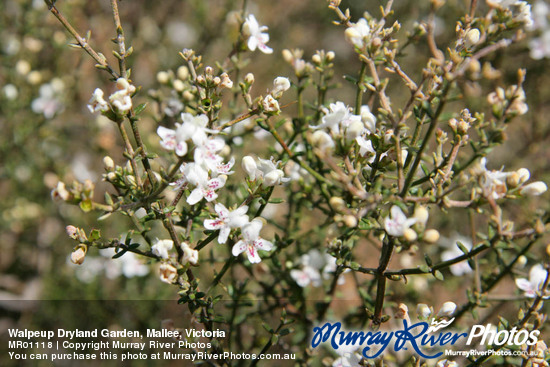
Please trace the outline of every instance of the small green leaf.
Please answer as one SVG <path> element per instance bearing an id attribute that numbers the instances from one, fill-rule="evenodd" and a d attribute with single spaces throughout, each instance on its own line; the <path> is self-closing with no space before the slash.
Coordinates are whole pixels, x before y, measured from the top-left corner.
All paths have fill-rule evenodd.
<path id="1" fill-rule="evenodd" d="M 115 259 L 120 257 L 124 255 L 124 254 L 128 251 L 124 249 L 118 252 L 114 255 L 113 255 L 112 259 Z"/>
<path id="2" fill-rule="evenodd" d="M 140 104 L 136 107 L 134 111 L 136 116 L 137 115 L 138 115 L 143 112 L 144 108 L 145 109 L 147 105 L 147 103 L 144 103 Z"/>
<path id="3" fill-rule="evenodd" d="M 438 270 L 436 270 L 433 274 L 435 278 L 441 281 L 444 281 L 444 277 L 442 273 Z"/>

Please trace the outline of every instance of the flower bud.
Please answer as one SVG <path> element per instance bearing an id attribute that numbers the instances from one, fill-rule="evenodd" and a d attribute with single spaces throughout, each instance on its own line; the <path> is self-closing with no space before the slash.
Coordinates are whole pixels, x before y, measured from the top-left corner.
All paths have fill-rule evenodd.
<path id="1" fill-rule="evenodd" d="M 71 225 L 67 225 L 69 226 L 66 226 L 66 232 L 69 237 L 75 239 L 77 238 L 78 230 L 75 226 Z"/>
<path id="2" fill-rule="evenodd" d="M 542 194 L 547 191 L 547 186 L 544 182 L 540 181 L 537 181 L 522 187 L 520 191 L 520 194 L 526 196 L 537 196 Z"/>
<path id="3" fill-rule="evenodd" d="M 468 31 L 465 36 L 464 39 L 466 47 L 470 48 L 471 47 L 479 42 L 480 38 L 480 32 L 478 29 L 474 28 Z"/>
<path id="4" fill-rule="evenodd" d="M 340 197 L 334 196 L 330 198 L 329 203 L 336 211 L 340 211 L 346 208 L 346 202 Z"/>
<path id="5" fill-rule="evenodd" d="M 228 75 L 228 74 L 224 72 L 224 73 L 221 74 L 221 82 L 220 86 L 224 88 L 231 89 L 233 86 L 233 80 L 232 82 Z"/>
<path id="6" fill-rule="evenodd" d="M 335 53 L 333 51 L 329 51 L 328 53 L 327 51 L 326 58 L 329 62 L 330 61 L 334 60 L 335 56 Z"/>
<path id="7" fill-rule="evenodd" d="M 82 245 L 72 252 L 71 257 L 71 262 L 77 265 L 81 265 L 84 261 L 86 254 L 86 245 Z"/>
<path id="8" fill-rule="evenodd" d="M 314 54 L 312 57 L 313 64 L 314 62 L 316 65 L 320 65 L 322 60 L 321 59 L 320 55 L 318 54 Z"/>
<path id="9" fill-rule="evenodd" d="M 519 183 L 522 184 L 526 182 L 530 177 L 530 172 L 528 169 L 524 168 L 521 168 L 515 172 L 519 175 Z"/>
<path id="10" fill-rule="evenodd" d="M 241 164 L 243 169 L 247 174 L 250 180 L 252 181 L 256 179 L 256 173 L 258 169 L 255 160 L 250 156 L 246 156 L 242 158 Z"/>
<path id="11" fill-rule="evenodd" d="M 355 228 L 357 225 L 357 219 L 355 216 L 351 215 L 348 214 L 343 217 L 343 221 L 345 225 L 349 228 Z"/>
<path id="12" fill-rule="evenodd" d="M 213 68 L 209 66 L 208 66 L 206 67 L 205 68 L 205 73 L 208 75 L 213 75 Z"/>
<path id="13" fill-rule="evenodd" d="M 178 92 L 182 92 L 185 88 L 185 86 L 182 80 L 177 79 L 173 81 L 173 88 Z M 198 81 L 198 78 L 197 79 Z"/>
<path id="14" fill-rule="evenodd" d="M 280 98 L 282 96 L 283 92 L 289 89 L 291 85 L 289 79 L 285 77 L 279 77 L 275 78 L 273 83 L 274 87 L 272 91 L 272 95 L 276 98 Z"/>
<path id="15" fill-rule="evenodd" d="M 408 228 L 404 230 L 403 235 L 404 239 L 409 242 L 415 241 L 417 238 L 418 237 L 416 232 L 412 229 L 410 228 Z"/>
<path id="16" fill-rule="evenodd" d="M 517 265 L 521 268 L 522 268 L 526 265 L 528 260 L 526 256 L 522 255 L 518 258 L 517 263 Z"/>
<path id="17" fill-rule="evenodd" d="M 248 73 L 248 75 L 247 73 L 244 79 L 247 84 L 253 84 L 255 80 L 254 75 L 252 73 Z"/>
<path id="18" fill-rule="evenodd" d="M 110 182 L 114 182 L 116 180 L 117 176 L 115 172 L 109 172 L 106 176 L 107 180 Z"/>
<path id="19" fill-rule="evenodd" d="M 186 80 L 189 76 L 189 71 L 187 67 L 183 65 L 177 69 L 177 75 L 178 79 L 182 80 L 182 81 Z"/>
<path id="20" fill-rule="evenodd" d="M 157 81 L 161 84 L 166 84 L 169 82 L 170 78 L 169 74 L 165 71 L 161 71 L 157 73 L 156 77 Z"/>
<path id="21" fill-rule="evenodd" d="M 450 317 L 455 311 L 457 307 L 455 303 L 453 302 L 445 302 L 442 306 L 437 314 L 437 317 Z"/>
<path id="22" fill-rule="evenodd" d="M 408 319 L 408 308 L 405 304 L 401 303 L 398 305 L 398 309 L 396 313 L 395 314 L 395 318 L 398 319 Z"/>
<path id="23" fill-rule="evenodd" d="M 221 78 L 217 76 L 213 78 L 213 82 L 215 86 L 219 86 L 221 82 Z"/>
<path id="24" fill-rule="evenodd" d="M 430 230 L 426 230 L 423 237 L 424 241 L 431 244 L 435 243 L 439 240 L 440 236 L 439 232 L 435 229 L 428 229 Z"/>
<path id="25" fill-rule="evenodd" d="M 429 216 L 429 213 L 427 209 L 423 206 L 417 206 L 414 211 L 413 217 L 416 219 L 417 219 L 417 223 L 420 223 L 424 225 L 426 224 Z"/>
<path id="26" fill-rule="evenodd" d="M 291 51 L 287 49 L 283 49 L 282 54 L 284 60 L 288 63 L 292 63 L 292 62 L 294 58 Z"/>
<path id="27" fill-rule="evenodd" d="M 520 182 L 520 177 L 518 173 L 516 172 L 511 172 L 506 178 L 506 183 L 509 187 L 513 188 L 518 186 Z"/>
<path id="28" fill-rule="evenodd" d="M 424 320 L 422 319 L 426 319 L 431 315 L 432 311 L 430 307 L 426 304 L 421 303 L 417 305 L 417 307 L 416 312 L 419 319 Z"/>
<path id="29" fill-rule="evenodd" d="M 114 162 L 112 158 L 108 156 L 106 156 L 103 158 L 103 162 L 106 170 L 108 171 L 112 171 L 114 170 L 115 166 Z"/>
<path id="30" fill-rule="evenodd" d="M 71 195 L 66 189 L 65 184 L 61 181 L 59 181 L 56 188 L 51 192 L 52 199 L 57 200 L 61 200 L 65 201 L 69 200 L 69 199 Z"/>

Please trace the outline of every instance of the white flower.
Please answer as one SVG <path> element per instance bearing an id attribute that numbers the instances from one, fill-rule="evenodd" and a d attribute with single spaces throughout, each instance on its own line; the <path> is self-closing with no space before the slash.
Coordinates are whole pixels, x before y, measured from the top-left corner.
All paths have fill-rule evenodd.
<path id="1" fill-rule="evenodd" d="M 258 254 L 258 250 L 269 251 L 273 248 L 273 244 L 270 242 L 261 238 L 259 234 L 263 224 L 260 219 L 256 218 L 243 226 L 241 230 L 242 236 L 242 240 L 240 240 L 232 247 L 232 253 L 235 257 L 246 251 L 247 257 L 251 263 L 258 263 L 262 261 Z"/>
<path id="2" fill-rule="evenodd" d="M 112 105 L 121 113 L 125 113 L 129 111 L 132 107 L 132 103 L 131 96 L 136 90 L 135 86 L 131 85 L 125 78 L 119 78 L 116 83 L 117 91 L 110 95 L 109 100 Z"/>
<path id="3" fill-rule="evenodd" d="M 400 207 L 395 205 L 391 207 L 391 217 L 389 216 L 385 218 L 384 225 L 386 231 L 390 236 L 399 237 L 403 236 L 404 232 L 417 222 L 417 218 L 407 218 L 403 212 Z"/>
<path id="4" fill-rule="evenodd" d="M 547 270 L 544 269 L 542 265 L 538 264 L 532 267 L 529 273 L 529 279 L 524 278 L 520 278 L 516 279 L 516 284 L 519 289 L 523 291 L 525 296 L 531 298 L 536 297 L 537 292 L 542 292 L 542 286 L 543 286 L 547 276 Z M 543 298 L 549 298 L 547 296 Z"/>
<path id="5" fill-rule="evenodd" d="M 105 112 L 109 110 L 109 106 L 108 104 L 104 99 L 104 93 L 100 88 L 96 88 L 93 93 L 91 98 L 88 103 L 87 107 L 91 113 L 98 112 Z"/>
<path id="6" fill-rule="evenodd" d="M 451 238 L 442 238 L 440 241 L 443 246 L 448 249 L 441 253 L 441 261 L 448 261 L 458 257 L 464 255 L 464 254 L 457 245 L 457 242 L 461 242 L 467 250 L 472 250 L 472 243 L 469 239 L 465 237 L 455 233 Z M 461 276 L 468 273 L 472 272 L 471 268 L 466 260 L 465 260 L 458 263 L 456 263 L 450 266 L 450 270 L 453 275 L 457 276 Z"/>
<path id="7" fill-rule="evenodd" d="M 187 203 L 191 205 L 195 204 L 204 198 L 209 202 L 215 200 L 218 196 L 215 191 L 224 186 L 226 181 L 226 176 L 221 176 L 209 179 L 208 176 L 208 172 L 199 165 L 195 163 L 189 163 L 181 168 L 184 175 L 185 181 L 196 186 L 187 199 Z"/>
<path id="8" fill-rule="evenodd" d="M 313 145 L 317 147 L 322 151 L 331 150 L 335 147 L 335 144 L 331 136 L 327 133 L 321 130 L 316 130 L 311 136 L 311 140 Z"/>
<path id="9" fill-rule="evenodd" d="M 368 154 L 374 154 L 375 152 L 374 148 L 370 139 L 366 139 L 362 136 L 358 136 L 355 140 L 359 146 L 360 150 L 359 149 L 359 154 L 364 157 Z"/>
<path id="10" fill-rule="evenodd" d="M 232 228 L 242 227 L 250 221 L 246 213 L 248 210 L 248 206 L 242 206 L 230 212 L 222 203 L 216 203 L 215 210 L 218 215 L 218 219 L 206 219 L 204 222 L 204 227 L 209 230 L 219 230 L 218 242 L 222 244 L 226 242 Z"/>
<path id="11" fill-rule="evenodd" d="M 173 241 L 171 240 L 157 240 L 155 244 L 151 247 L 152 253 L 164 259 L 168 259 L 169 257 L 169 252 L 173 247 Z"/>
<path id="12" fill-rule="evenodd" d="M 253 157 L 249 156 L 244 156 L 241 161 L 241 165 L 243 169 L 247 174 L 250 180 L 252 181 L 256 179 L 256 175 L 258 171 L 257 165 Z"/>
<path id="13" fill-rule="evenodd" d="M 272 160 L 269 160 L 258 158 L 259 162 L 258 169 L 263 177 L 265 185 L 270 186 L 280 185 L 281 184 L 289 181 L 290 179 L 284 177 L 284 173 L 280 168 L 279 170 Z"/>
<path id="14" fill-rule="evenodd" d="M 275 77 L 273 84 L 274 86 L 271 92 L 272 95 L 276 98 L 280 98 L 285 91 L 289 89 L 291 85 L 289 79 L 285 77 L 277 77 L 276 79 Z"/>
<path id="15" fill-rule="evenodd" d="M 57 79 L 54 79 L 49 83 L 41 85 L 39 89 L 39 97 L 32 101 L 31 106 L 32 111 L 38 114 L 43 114 L 45 118 L 49 119 L 64 109 L 64 106 L 61 99 L 64 86 L 61 80 Z"/>
<path id="16" fill-rule="evenodd" d="M 271 160 L 269 160 L 258 158 L 258 164 L 251 156 L 245 156 L 242 160 L 242 166 L 246 173 L 248 174 L 249 180 L 253 181 L 260 178 L 264 180 L 264 184 L 267 186 L 273 186 L 288 182 L 291 179 L 284 177 L 284 173 L 282 169 L 277 168 L 276 164 Z"/>
<path id="17" fill-rule="evenodd" d="M 197 250 L 191 248 L 188 244 L 184 242 L 184 243 L 181 244 L 181 248 L 183 252 L 183 255 L 182 260 L 183 264 L 189 263 L 193 265 L 197 265 L 199 258 L 199 254 Z"/>
<path id="18" fill-rule="evenodd" d="M 520 193 L 521 195 L 532 196 L 537 196 L 542 194 L 547 191 L 547 186 L 544 182 L 540 181 L 537 181 L 524 186 L 521 188 Z"/>
<path id="19" fill-rule="evenodd" d="M 263 99 L 262 104 L 263 108 L 265 112 L 276 112 L 280 111 L 280 109 L 278 101 L 271 95 L 268 95 Z"/>
<path id="20" fill-rule="evenodd" d="M 224 140 L 220 138 L 209 138 L 202 144 L 196 147 L 194 155 L 194 162 L 202 166 L 205 170 L 210 171 L 213 176 L 232 174 L 231 168 L 233 167 L 235 161 L 233 157 L 228 163 L 223 163 L 223 159 L 219 154 L 225 146 Z"/>
<path id="21" fill-rule="evenodd" d="M 368 130 L 368 132 L 372 134 L 376 132 L 376 119 L 375 115 L 371 112 L 369 106 L 366 105 L 362 105 L 360 110 L 360 114 L 361 120 L 364 124 L 366 129 Z"/>
<path id="22" fill-rule="evenodd" d="M 316 129 L 327 128 L 334 134 L 339 134 L 340 128 L 344 128 L 344 129 L 350 125 L 352 121 L 361 119 L 361 117 L 356 115 L 351 114 L 349 107 L 342 102 L 338 101 L 338 102 L 329 104 L 329 109 L 324 109 L 324 115 L 321 120 L 321 124 L 314 126 L 310 126 L 311 128 Z"/>
<path id="23" fill-rule="evenodd" d="M 345 32 L 345 39 L 356 47 L 361 48 L 361 49 L 365 47 L 365 40 L 369 38 L 370 34 L 370 28 L 365 18 L 360 18 L 357 23 L 353 24 L 353 23 L 347 28 Z"/>
<path id="24" fill-rule="evenodd" d="M 290 275 L 293 279 L 299 286 L 303 288 L 311 284 L 317 287 L 321 284 L 321 276 L 318 270 L 310 266 L 305 266 L 301 269 L 294 269 L 290 271 Z"/>
<path id="25" fill-rule="evenodd" d="M 419 319 L 424 320 L 425 320 L 429 317 L 432 312 L 431 308 L 426 304 L 421 303 L 417 305 L 417 307 L 416 311 Z"/>
<path id="26" fill-rule="evenodd" d="M 164 282 L 170 284 L 174 283 L 177 278 L 177 269 L 173 266 L 169 264 L 165 263 L 161 263 L 160 268 L 159 266 L 160 280 Z"/>
<path id="27" fill-rule="evenodd" d="M 270 54 L 274 51 L 265 44 L 269 41 L 269 34 L 264 32 L 268 29 L 266 26 L 260 26 L 256 19 L 254 15 L 250 14 L 247 18 L 242 27 L 244 35 L 249 37 L 247 43 L 248 47 L 251 51 L 255 51 L 257 47 L 261 51 L 266 54 Z"/>
<path id="28" fill-rule="evenodd" d="M 455 303 L 448 301 L 450 302 L 445 302 L 441 307 L 437 314 L 437 317 L 450 317 L 455 311 L 457 307 Z"/>
<path id="29" fill-rule="evenodd" d="M 202 145 L 208 140 L 207 133 L 215 133 L 216 131 L 206 128 L 209 120 L 207 116 L 203 114 L 195 116 L 189 113 L 182 113 L 181 118 L 183 122 L 182 124 L 176 123 L 176 129 L 174 130 L 159 126 L 156 133 L 162 138 L 161 146 L 168 150 L 174 150 L 178 156 L 184 156 L 188 150 L 187 141 L 192 140 L 195 145 Z"/>
<path id="30" fill-rule="evenodd" d="M 506 178 L 511 175 L 511 173 L 503 172 L 502 171 L 488 170 L 486 166 L 487 159 L 485 157 L 480 160 L 480 164 L 482 171 L 480 178 L 480 184 L 483 191 L 483 195 L 488 198 L 497 199 L 501 198 L 505 196 L 507 191 Z"/>
<path id="31" fill-rule="evenodd" d="M 333 256 L 327 253 L 322 254 L 318 249 L 313 249 L 300 257 L 300 264 L 302 265 L 302 269 L 295 269 L 291 270 L 290 275 L 300 287 L 305 287 L 310 284 L 316 287 L 321 285 L 323 279 L 331 279 L 337 269 L 336 260 Z M 338 284 L 343 284 L 345 281 L 344 277 L 339 277 Z"/>
<path id="32" fill-rule="evenodd" d="M 538 60 L 545 58 L 550 57 L 550 30 L 546 29 L 541 35 L 542 36 L 534 38 L 529 42 L 530 54 L 531 58 Z"/>

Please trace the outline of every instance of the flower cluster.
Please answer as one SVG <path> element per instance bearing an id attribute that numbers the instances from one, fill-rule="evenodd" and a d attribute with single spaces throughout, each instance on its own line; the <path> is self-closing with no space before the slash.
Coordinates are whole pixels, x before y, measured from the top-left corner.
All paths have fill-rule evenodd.
<path id="1" fill-rule="evenodd" d="M 313 249 L 300 257 L 299 264 L 301 265 L 301 269 L 294 269 L 290 271 L 290 275 L 300 287 L 305 287 L 311 284 L 315 287 L 321 286 L 323 279 L 330 279 L 337 269 L 336 258 L 327 253 L 322 254 L 319 250 Z M 338 280 L 338 284 L 343 284 L 345 279 L 341 276 Z"/>
<path id="2" fill-rule="evenodd" d="M 487 161 L 485 157 L 480 160 L 480 168 L 477 173 L 479 178 L 479 184 L 482 190 L 483 196 L 492 200 L 496 200 L 504 197 L 509 193 L 517 192 L 523 196 L 537 196 L 542 194 L 547 191 L 547 185 L 541 181 L 534 182 L 529 184 L 524 184 L 530 179 L 530 172 L 526 168 L 522 168 L 516 171 L 511 172 L 507 172 L 492 170 L 487 170 L 486 165 Z"/>
<path id="3" fill-rule="evenodd" d="M 105 113 L 112 109 L 117 115 L 123 115 L 130 111 L 132 107 L 132 96 L 136 90 L 135 86 L 129 83 L 127 79 L 123 78 L 119 78 L 116 82 L 116 86 L 117 90 L 108 97 L 109 103 L 104 99 L 104 92 L 99 88 L 95 89 L 91 98 L 88 103 L 88 109 L 93 113 L 98 112 Z"/>

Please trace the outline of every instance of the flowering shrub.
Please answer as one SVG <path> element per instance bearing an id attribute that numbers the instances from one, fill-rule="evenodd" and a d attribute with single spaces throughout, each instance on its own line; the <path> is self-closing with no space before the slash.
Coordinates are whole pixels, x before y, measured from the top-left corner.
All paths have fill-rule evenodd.
<path id="1" fill-rule="evenodd" d="M 246 6 L 234 13 L 236 34 L 228 57 L 211 61 L 190 48 L 182 49 L 177 70 L 158 70 L 156 89 L 145 91 L 135 82 L 129 59 L 134 50 L 125 35 L 116 1 L 110 1 L 116 27 L 114 65 L 60 13 L 63 5 L 45 1 L 53 14 L 112 83 L 109 88 L 91 88 L 87 111 L 105 118 L 118 130 L 124 152 L 103 158 L 105 187 L 87 179 L 55 183 L 52 199 L 76 205 L 85 213 L 98 212 L 98 222 L 82 228 L 67 222 L 66 232 L 75 244 L 69 260 L 83 268 L 140 277 L 154 271 L 162 282 L 170 284 L 180 300 L 207 331 L 219 328 L 235 331 L 212 344 L 215 351 L 227 351 L 234 344 L 243 350 L 262 354 L 273 348 L 298 354 L 298 365 L 375 365 L 352 349 L 344 351 L 315 350 L 310 347 L 311 327 L 330 319 L 345 320 L 349 329 L 395 327 L 403 320 L 454 319 L 454 327 L 466 327 L 497 316 L 498 329 L 519 328 L 542 330 L 546 316 L 540 311 L 549 291 L 548 255 L 542 250 L 549 219 L 543 199 L 536 210 L 534 197 L 545 197 L 547 185 L 521 166 L 496 167 L 494 151 L 505 142 L 508 125 L 527 122 L 529 92 L 524 68 L 504 77 L 495 56 L 516 44 L 526 44 L 527 32 L 538 30 L 544 39 L 546 20 L 525 1 L 475 1 L 452 20 L 455 34 L 444 44 L 438 43 L 436 15 L 449 11 L 443 2 L 432 0 L 426 19 L 414 24 L 401 23 L 390 0 L 377 12 L 350 11 L 334 0 L 327 6 L 359 69 L 348 68 L 342 83 L 336 69 L 349 63 L 332 50 L 318 50 L 308 59 L 300 49 L 275 49 L 261 15 L 250 13 Z M 54 79 L 41 87 L 31 109 L 50 120 L 64 109 L 63 83 Z M 247 62 L 261 57 L 267 64 L 279 54 L 289 66 L 286 75 L 273 74 L 268 83 L 249 72 Z M 395 354 L 388 349 L 375 363 L 394 365 L 422 365 L 418 356 Z M 427 287 L 454 287 L 461 296 L 449 293 L 431 305 L 423 297 Z M 496 289 L 502 286 L 514 309 L 507 317 L 498 315 Z M 100 229 L 118 216 L 128 219 L 116 236 L 105 235 Z M 549 353 L 539 344 L 526 348 L 539 354 L 525 363 L 544 365 Z M 263 321 L 265 327 L 250 341 L 240 340 L 241 330 Z M 544 42 L 534 37 L 529 45 L 533 59 L 545 58 Z M 112 256 L 119 267 L 109 269 L 104 256 Z M 514 208 L 529 205 L 525 215 L 514 215 Z M 518 356 L 501 361 L 496 362 L 522 365 Z M 153 130 L 143 128 L 144 121 L 155 121 Z M 436 365 L 447 366 L 457 362 L 441 359 Z M 480 364 L 489 358 L 485 355 L 469 362 Z M 339 308 L 342 299 L 350 301 L 350 308 Z M 428 54 L 411 61 L 420 49 Z M 407 305 L 418 309 L 410 316 Z"/>

